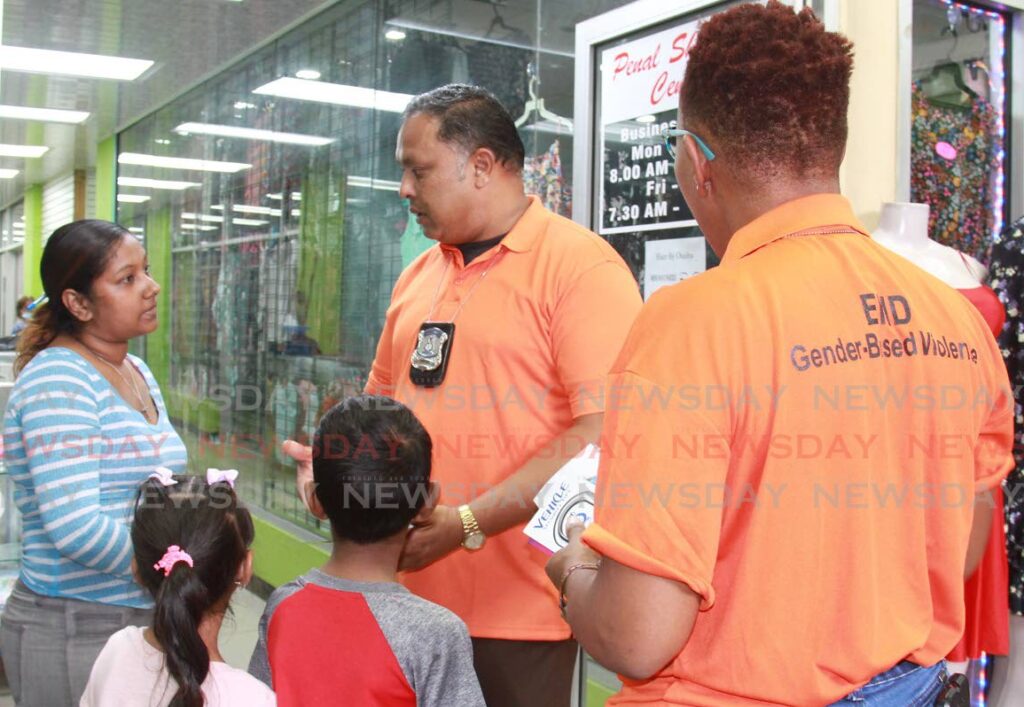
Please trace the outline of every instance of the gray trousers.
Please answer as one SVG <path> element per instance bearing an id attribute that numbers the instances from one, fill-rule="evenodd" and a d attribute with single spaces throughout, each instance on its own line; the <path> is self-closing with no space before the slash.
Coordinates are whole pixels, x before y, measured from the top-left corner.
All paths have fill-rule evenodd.
<path id="1" fill-rule="evenodd" d="M 0 619 L 0 652 L 16 705 L 20 707 L 77 707 L 87 684 L 92 666 L 110 635 L 129 625 L 147 626 L 151 624 L 152 610 L 134 609 L 77 600 L 42 596 L 30 591 L 19 579 Z"/>

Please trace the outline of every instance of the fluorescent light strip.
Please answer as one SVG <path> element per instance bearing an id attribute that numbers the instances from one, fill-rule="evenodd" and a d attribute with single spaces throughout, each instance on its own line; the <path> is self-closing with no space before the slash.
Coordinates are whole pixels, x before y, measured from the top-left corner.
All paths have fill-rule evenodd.
<path id="1" fill-rule="evenodd" d="M 208 226 L 193 224 L 181 224 L 180 229 L 184 231 L 202 232 L 215 231 L 220 230 L 217 226 Z"/>
<path id="2" fill-rule="evenodd" d="M 393 191 L 398 192 L 400 187 L 400 182 L 385 180 L 373 179 L 368 177 L 358 176 L 351 176 L 347 178 L 347 186 L 356 187 L 362 187 L 381 190 Z"/>
<path id="3" fill-rule="evenodd" d="M 0 69 L 8 71 L 121 80 L 135 80 L 153 65 L 154 61 L 72 52 L 57 51 L 24 47 L 0 46 Z"/>
<path id="4" fill-rule="evenodd" d="M 251 164 L 222 161 L 169 157 L 136 153 L 123 153 L 118 156 L 118 164 L 145 166 L 197 171 L 204 171 L 224 173 L 234 173 L 251 168 Z"/>
<path id="5" fill-rule="evenodd" d="M 232 219 L 232 223 L 235 225 L 250 226 L 262 226 L 270 224 L 265 220 L 238 218 L 236 219 Z"/>
<path id="6" fill-rule="evenodd" d="M 22 145 L 0 144 L 0 156 L 24 158 L 38 158 L 47 152 L 49 148 L 45 146 Z"/>
<path id="7" fill-rule="evenodd" d="M 433 25 L 428 23 L 400 18 L 386 20 L 385 25 L 463 39 L 502 46 L 512 47 L 525 50 L 531 54 L 536 52 L 574 58 L 574 52 L 558 50 L 490 37 L 482 37 L 477 35 L 456 31 L 440 25 Z"/>
<path id="8" fill-rule="evenodd" d="M 136 234 L 142 234 L 144 233 L 144 229 L 140 227 L 130 227 L 128 228 L 129 232 Z"/>
<path id="9" fill-rule="evenodd" d="M 19 175 L 19 170 L 13 169 L 0 169 L 0 179 L 9 179 L 14 178 L 18 173 Z"/>
<path id="10" fill-rule="evenodd" d="M 144 203 L 150 200 L 151 196 L 131 194 L 118 194 L 116 198 L 117 202 L 122 203 Z"/>
<path id="11" fill-rule="evenodd" d="M 288 77 L 283 77 L 258 87 L 252 93 L 324 103 L 376 109 L 389 112 L 401 113 L 413 97 L 413 95 L 376 90 L 368 88 Z"/>
<path id="12" fill-rule="evenodd" d="M 269 207 L 236 204 L 232 206 L 232 211 L 239 213 L 263 215 L 278 217 L 282 215 L 281 209 L 274 209 Z M 224 205 L 213 205 L 210 209 L 218 211 L 224 211 Z"/>
<path id="13" fill-rule="evenodd" d="M 335 141 L 330 138 L 300 134 L 213 124 L 188 122 L 175 127 L 174 132 L 184 135 L 206 135 L 309 146 L 324 146 Z"/>
<path id="14" fill-rule="evenodd" d="M 29 120 L 34 121 L 57 123 L 77 124 L 86 120 L 89 116 L 89 112 L 6 105 L 0 104 L 0 118 Z"/>
<path id="15" fill-rule="evenodd" d="M 184 212 L 180 215 L 184 219 L 196 219 L 202 221 L 217 223 L 223 223 L 224 219 L 222 216 L 218 216 L 205 214 L 200 214 L 189 212 Z"/>
<path id="16" fill-rule="evenodd" d="M 161 190 L 175 190 L 179 191 L 194 187 L 200 187 L 200 183 L 184 181 L 164 180 L 130 177 L 118 177 L 117 186 L 130 187 L 147 188 Z"/>

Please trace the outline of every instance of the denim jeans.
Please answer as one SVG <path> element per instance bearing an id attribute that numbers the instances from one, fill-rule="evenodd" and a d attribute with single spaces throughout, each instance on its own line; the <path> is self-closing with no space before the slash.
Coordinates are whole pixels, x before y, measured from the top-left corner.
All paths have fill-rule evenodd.
<path id="1" fill-rule="evenodd" d="M 152 611 L 39 595 L 18 581 L 0 619 L 0 651 L 15 702 L 18 707 L 77 707 L 87 684 L 92 666 L 110 635 L 129 625 L 150 625 Z"/>
<path id="2" fill-rule="evenodd" d="M 847 706 L 872 707 L 932 707 L 947 678 L 946 662 L 942 661 L 931 667 L 922 667 L 907 661 L 903 661 L 887 671 L 878 675 L 867 684 L 835 703 L 833 707 Z"/>

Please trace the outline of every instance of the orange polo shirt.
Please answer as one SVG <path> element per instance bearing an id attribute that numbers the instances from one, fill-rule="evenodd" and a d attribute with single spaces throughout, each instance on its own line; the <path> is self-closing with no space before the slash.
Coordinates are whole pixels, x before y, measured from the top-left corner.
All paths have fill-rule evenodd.
<path id="1" fill-rule="evenodd" d="M 904 659 L 928 666 L 942 659 L 956 643 L 964 627 L 963 574 L 975 492 L 997 485 L 1012 466 L 1012 395 L 999 351 L 981 316 L 967 298 L 871 240 L 841 195 L 827 193 L 789 202 L 756 219 L 733 235 L 720 267 L 659 292 L 645 306 L 610 376 L 604 438 L 622 441 L 601 458 L 595 522 L 583 536 L 595 551 L 640 571 L 685 583 L 703 599 L 692 635 L 681 653 L 649 681 L 630 683 L 608 704 L 751 705 L 825 705 L 841 698 Z"/>
<path id="2" fill-rule="evenodd" d="M 532 197 L 530 206 L 502 242 L 465 266 L 459 249 L 441 244 L 430 249 L 409 265 L 396 282 L 366 392 L 390 395 L 411 408 L 431 435 L 433 443 L 433 479 L 441 484 L 441 502 L 453 506 L 465 504 L 514 473 L 544 445 L 572 425 L 574 418 L 603 411 L 603 383 L 642 304 L 638 287 L 627 266 L 607 242 L 573 222 L 551 213 Z M 488 539 L 484 548 L 472 554 L 461 549 L 422 571 L 405 574 L 402 581 L 416 594 L 447 607 L 465 621 L 474 637 L 520 640 L 561 640 L 571 635 L 558 610 L 556 593 L 543 571 L 548 556 L 530 545 L 522 531 L 525 523 Z M 443 385 L 431 389 L 414 386 L 409 379 L 410 360 L 421 324 L 426 320 L 436 296 L 432 321 L 447 321 L 455 316 L 450 362 Z"/>

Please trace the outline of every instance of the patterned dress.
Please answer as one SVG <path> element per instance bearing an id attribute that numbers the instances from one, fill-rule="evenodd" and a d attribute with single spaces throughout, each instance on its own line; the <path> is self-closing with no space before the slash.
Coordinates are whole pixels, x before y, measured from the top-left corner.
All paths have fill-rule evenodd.
<path id="1" fill-rule="evenodd" d="M 995 110 L 989 102 L 979 97 L 974 99 L 969 107 L 961 109 L 935 105 L 928 101 L 919 81 L 914 83 L 912 96 L 911 201 L 930 205 L 929 234 L 936 241 L 983 260 L 994 235 L 994 217 L 991 205 L 994 201 L 994 187 L 992 177 L 999 165 Z"/>
<path id="2" fill-rule="evenodd" d="M 1011 384 L 1014 388 L 1016 401 L 1015 418 L 1015 450 L 1016 466 L 1004 483 L 1006 523 L 1006 536 L 1010 576 L 1010 610 L 1015 614 L 1024 615 L 1024 409 L 1022 403 L 1021 387 L 1024 383 L 1024 280 L 1024 217 L 1006 229 L 1000 241 L 993 245 L 990 266 L 990 285 L 997 292 L 1007 311 L 1007 323 L 998 339 L 1007 367 Z"/>

